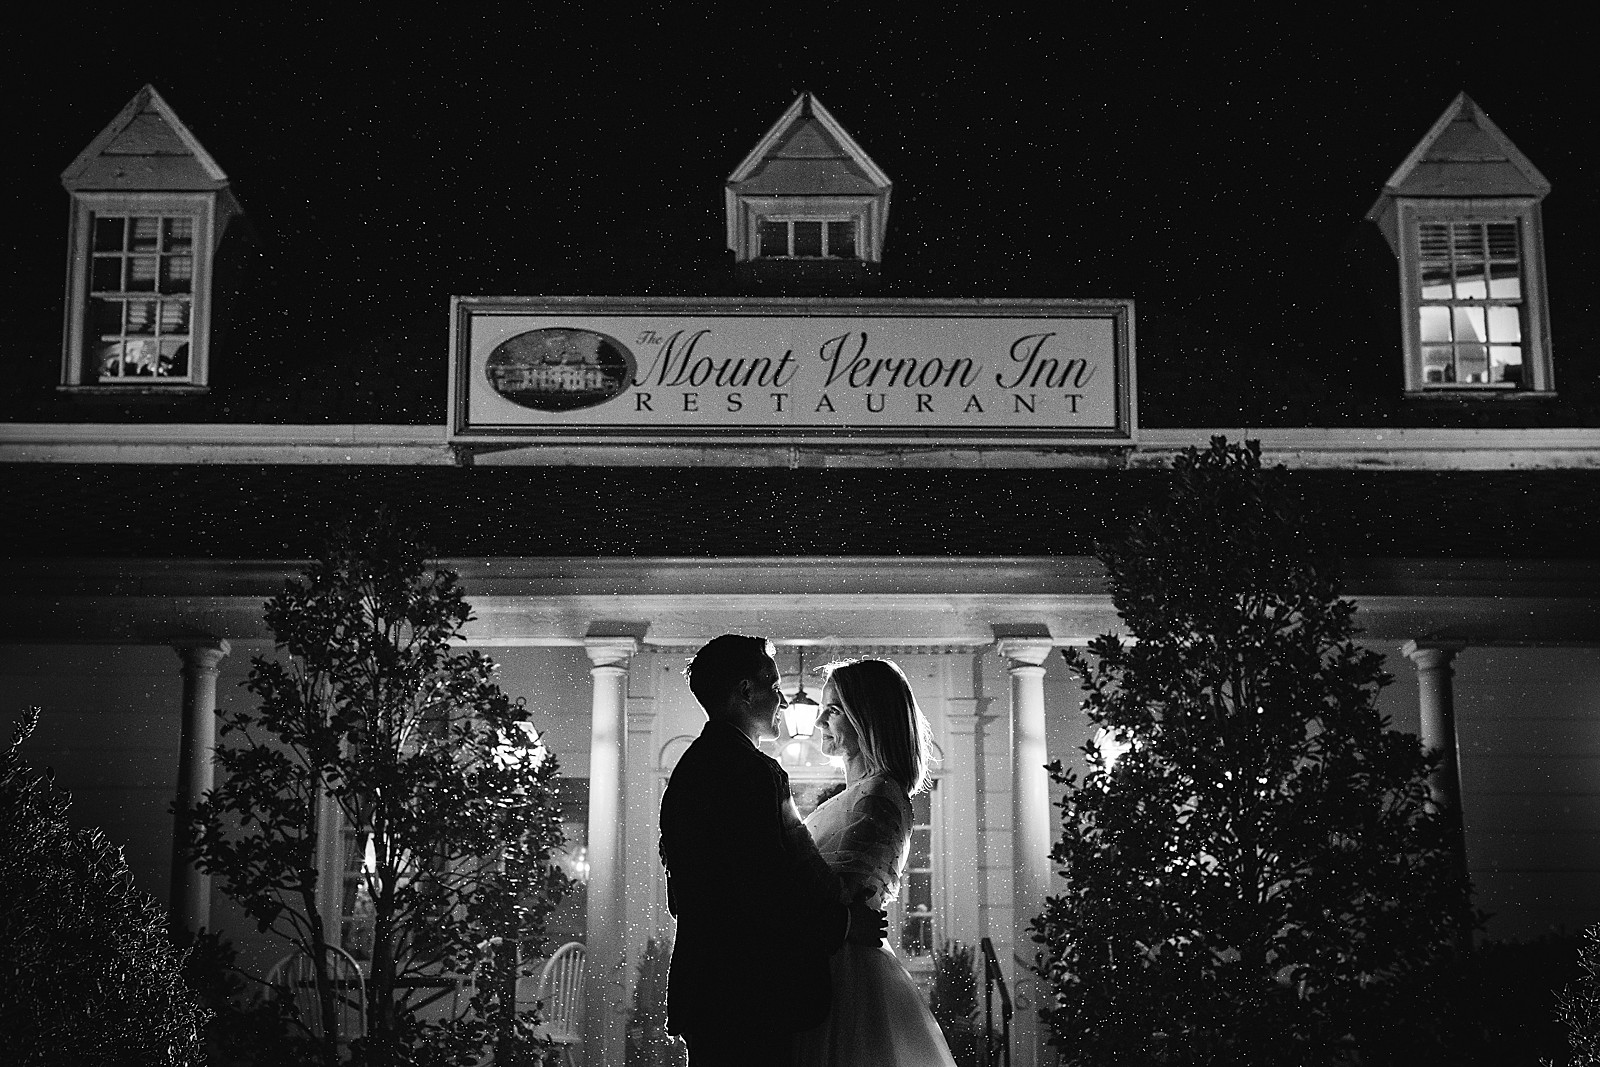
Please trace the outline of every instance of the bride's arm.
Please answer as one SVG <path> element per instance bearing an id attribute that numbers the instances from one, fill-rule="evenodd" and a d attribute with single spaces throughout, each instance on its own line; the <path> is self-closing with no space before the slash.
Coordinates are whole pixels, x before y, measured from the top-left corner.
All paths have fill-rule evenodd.
<path id="1" fill-rule="evenodd" d="M 894 788 L 886 783 L 882 789 L 869 788 L 851 801 L 840 846 L 829 858 L 841 881 L 847 899 L 855 899 L 864 887 L 868 892 L 867 902 L 870 907 L 880 909 L 897 894 L 900 868 L 909 835 L 901 807 L 887 791 Z"/>

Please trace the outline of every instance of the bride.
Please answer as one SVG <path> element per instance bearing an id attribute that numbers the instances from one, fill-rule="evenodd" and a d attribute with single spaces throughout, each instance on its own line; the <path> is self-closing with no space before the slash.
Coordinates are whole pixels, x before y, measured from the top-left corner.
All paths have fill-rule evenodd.
<path id="1" fill-rule="evenodd" d="M 925 787 L 929 728 L 901 669 L 888 660 L 857 659 L 828 667 L 817 731 L 824 754 L 845 759 L 846 789 L 821 805 L 804 821 L 824 858 L 840 876 L 846 900 L 856 899 L 865 889 L 867 906 L 881 910 L 897 893 L 908 850 L 912 819 L 909 795 Z M 797 1034 L 796 1067 L 955 1067 L 946 1041 L 910 976 L 887 944 L 870 947 L 847 943 L 830 958 L 832 997 L 830 1012 L 822 1026 Z"/>

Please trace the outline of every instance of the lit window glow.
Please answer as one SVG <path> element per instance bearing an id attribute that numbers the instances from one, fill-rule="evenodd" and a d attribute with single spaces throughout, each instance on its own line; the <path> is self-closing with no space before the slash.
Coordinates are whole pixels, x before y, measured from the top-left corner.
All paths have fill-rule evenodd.
<path id="1" fill-rule="evenodd" d="M 1417 308 L 1423 386 L 1435 388 L 1518 388 L 1523 381 L 1522 268 L 1518 221 L 1509 219 L 1473 221 L 1424 221 L 1418 224 L 1421 304 Z"/>
<path id="2" fill-rule="evenodd" d="M 94 217 L 86 333 L 90 369 L 100 383 L 161 380 L 186 382 L 191 376 L 190 363 L 195 221 L 193 216 L 103 214 Z"/>

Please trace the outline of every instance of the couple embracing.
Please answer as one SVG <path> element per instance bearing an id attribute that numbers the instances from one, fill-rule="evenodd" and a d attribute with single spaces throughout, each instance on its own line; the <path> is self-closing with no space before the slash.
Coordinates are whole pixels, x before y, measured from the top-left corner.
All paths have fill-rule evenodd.
<path id="1" fill-rule="evenodd" d="M 824 753 L 845 759 L 847 787 L 801 822 L 782 767 L 758 749 L 759 741 L 778 737 L 777 717 L 785 705 L 772 643 L 763 638 L 724 634 L 701 648 L 685 671 L 691 689 L 710 720 L 676 765 L 662 801 L 660 851 L 667 873 L 669 906 L 678 924 L 668 983 L 668 1030 L 685 1038 L 693 1067 L 955 1067 L 943 1037 L 907 972 L 884 941 L 884 906 L 897 893 L 911 832 L 910 794 L 925 786 L 929 728 L 901 669 L 889 660 L 857 659 L 828 667 L 817 731 Z"/>

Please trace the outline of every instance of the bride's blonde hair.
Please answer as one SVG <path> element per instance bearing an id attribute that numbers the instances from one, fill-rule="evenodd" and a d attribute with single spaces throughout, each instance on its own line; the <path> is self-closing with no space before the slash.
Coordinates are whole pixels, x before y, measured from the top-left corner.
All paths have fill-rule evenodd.
<path id="1" fill-rule="evenodd" d="M 930 756 L 930 727 L 901 668 L 893 661 L 865 658 L 832 663 L 823 668 L 825 679 L 834 683 L 843 713 L 855 730 L 869 772 L 881 772 L 896 780 L 911 795 L 927 787 Z"/>

